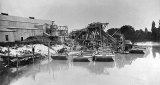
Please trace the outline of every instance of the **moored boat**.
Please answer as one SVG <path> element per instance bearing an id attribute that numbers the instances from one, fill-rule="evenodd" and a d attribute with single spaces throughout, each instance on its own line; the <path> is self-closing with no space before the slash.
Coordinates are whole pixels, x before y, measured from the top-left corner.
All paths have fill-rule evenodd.
<path id="1" fill-rule="evenodd" d="M 55 54 L 51 55 L 51 58 L 54 60 L 68 60 L 67 56 L 68 56 L 67 48 L 63 48 L 59 50 L 54 50 L 57 52 Z"/>
<path id="2" fill-rule="evenodd" d="M 115 56 L 114 50 L 113 52 L 112 49 L 109 48 L 107 49 L 98 50 L 96 54 L 94 56 L 94 61 L 103 61 L 101 62 L 106 61 L 113 61 L 113 57 Z"/>
<path id="3" fill-rule="evenodd" d="M 145 54 L 147 50 L 147 47 L 141 46 L 134 46 L 133 48 L 129 50 L 129 53 L 136 54 Z"/>
<path id="4" fill-rule="evenodd" d="M 60 53 L 62 54 L 58 53 L 59 54 L 55 54 L 50 57 L 54 60 L 67 60 L 67 55 L 68 57 L 67 53 Z"/>
<path id="5" fill-rule="evenodd" d="M 73 56 L 73 62 L 91 62 L 93 59 L 93 57 L 96 51 L 94 50 L 89 50 L 85 51 L 82 51 L 79 55 Z"/>

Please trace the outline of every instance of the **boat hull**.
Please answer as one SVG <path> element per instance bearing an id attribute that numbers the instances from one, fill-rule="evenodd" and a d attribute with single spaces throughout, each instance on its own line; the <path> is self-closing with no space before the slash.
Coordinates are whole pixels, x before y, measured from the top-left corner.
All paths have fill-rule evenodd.
<path id="1" fill-rule="evenodd" d="M 93 59 L 92 58 L 82 57 L 75 57 L 77 58 L 73 58 L 73 62 L 89 62 Z"/>
<path id="2" fill-rule="evenodd" d="M 104 62 L 106 62 L 113 61 L 113 57 L 116 55 L 95 55 L 93 59 L 93 61 Z"/>
<path id="3" fill-rule="evenodd" d="M 68 60 L 67 55 L 55 55 L 51 56 L 52 59 L 55 60 Z"/>
<path id="4" fill-rule="evenodd" d="M 134 54 L 145 54 L 144 50 L 130 50 L 129 53 Z"/>

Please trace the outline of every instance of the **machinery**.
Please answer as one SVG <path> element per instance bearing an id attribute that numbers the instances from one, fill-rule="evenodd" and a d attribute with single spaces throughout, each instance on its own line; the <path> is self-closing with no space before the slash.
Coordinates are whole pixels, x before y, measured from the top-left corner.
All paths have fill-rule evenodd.
<path id="1" fill-rule="evenodd" d="M 125 42 L 125 40 L 123 35 L 119 33 L 117 33 L 113 34 L 117 36 L 118 37 L 114 37 L 113 35 L 109 35 L 108 33 L 104 31 L 106 27 L 109 23 L 105 23 L 95 22 L 97 23 L 92 23 L 87 26 L 87 27 L 76 31 L 72 31 L 70 34 L 70 37 L 76 41 L 80 43 L 79 44 L 88 48 L 88 49 L 92 49 L 101 47 L 106 46 L 110 46 L 114 49 L 113 50 L 120 52 L 123 52 L 125 48 L 124 40 Z"/>

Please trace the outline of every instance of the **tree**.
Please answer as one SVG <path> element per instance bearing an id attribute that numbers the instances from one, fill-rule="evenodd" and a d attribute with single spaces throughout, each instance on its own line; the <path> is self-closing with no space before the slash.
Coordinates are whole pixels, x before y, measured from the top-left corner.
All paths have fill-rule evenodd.
<path id="1" fill-rule="evenodd" d="M 157 31 L 157 40 L 160 40 L 160 19 L 159 21 L 159 25 Z"/>
<path id="2" fill-rule="evenodd" d="M 156 40 L 157 34 L 155 24 L 154 20 L 152 23 L 152 29 L 151 27 L 152 35 L 153 40 Z"/>
<path id="3" fill-rule="evenodd" d="M 145 33 L 149 32 L 148 31 L 147 27 L 146 29 L 145 27 Z"/>
<path id="4" fill-rule="evenodd" d="M 160 27 L 160 19 L 159 21 L 159 29 Z"/>
<path id="5" fill-rule="evenodd" d="M 132 26 L 128 25 L 125 25 L 121 27 L 120 30 L 122 34 L 124 34 L 125 39 L 128 39 L 133 41 L 134 39 L 135 41 L 135 30 Z"/>
<path id="6" fill-rule="evenodd" d="M 155 26 L 155 22 L 153 20 L 152 25 L 152 29 L 157 28 Z"/>
<path id="7" fill-rule="evenodd" d="M 107 32 L 108 34 L 113 35 L 117 30 L 118 32 L 119 28 L 110 28 L 112 29 L 108 29 Z"/>

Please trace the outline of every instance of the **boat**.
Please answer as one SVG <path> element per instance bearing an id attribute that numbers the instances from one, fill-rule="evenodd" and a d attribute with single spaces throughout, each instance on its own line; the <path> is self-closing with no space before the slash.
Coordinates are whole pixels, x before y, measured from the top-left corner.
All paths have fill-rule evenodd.
<path id="1" fill-rule="evenodd" d="M 68 54 L 66 53 L 57 53 L 55 54 L 50 57 L 54 60 L 68 60 L 68 57 L 67 59 Z"/>
<path id="2" fill-rule="evenodd" d="M 125 52 L 121 52 L 121 54 L 129 54 L 129 51 L 123 51 Z"/>
<path id="3" fill-rule="evenodd" d="M 63 48 L 57 51 L 55 51 L 56 53 L 52 55 L 51 56 L 52 59 L 55 60 L 68 60 L 67 56 L 68 56 L 67 48 Z"/>
<path id="4" fill-rule="evenodd" d="M 103 61 L 101 62 L 109 61 L 113 61 L 113 58 L 115 55 L 114 51 L 110 48 L 104 48 L 106 49 L 101 49 L 97 51 L 98 52 L 94 55 L 94 59 L 92 60 L 97 61 Z"/>
<path id="5" fill-rule="evenodd" d="M 81 53 L 79 55 L 73 56 L 73 62 L 91 62 L 93 59 L 93 57 L 96 51 L 94 50 L 87 50 L 85 51 L 81 51 Z"/>
<path id="6" fill-rule="evenodd" d="M 134 54 L 145 54 L 147 49 L 147 47 L 141 46 L 134 46 L 133 48 L 129 50 L 129 53 Z"/>

